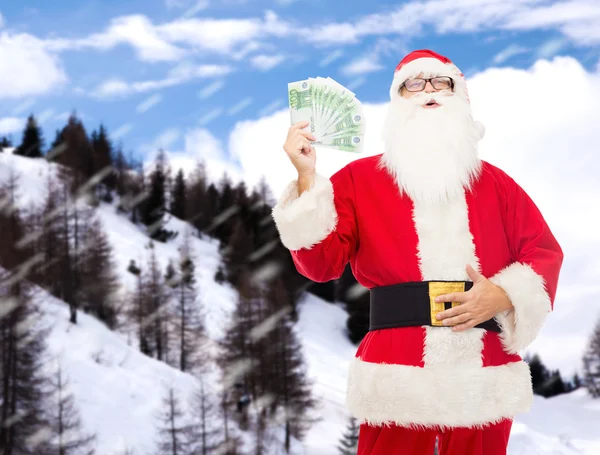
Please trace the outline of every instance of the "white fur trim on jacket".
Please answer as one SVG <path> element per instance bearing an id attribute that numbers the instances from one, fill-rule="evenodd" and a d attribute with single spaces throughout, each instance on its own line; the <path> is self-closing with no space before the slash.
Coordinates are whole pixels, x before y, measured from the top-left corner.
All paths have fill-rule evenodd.
<path id="1" fill-rule="evenodd" d="M 551 302 L 545 287 L 544 278 L 538 274 L 527 264 L 516 262 L 505 268 L 489 279 L 493 283 L 499 286 L 505 291 L 512 302 L 514 308 L 497 314 L 495 318 L 502 329 L 501 337 L 504 348 L 507 352 L 515 354 L 529 345 L 536 338 L 542 327 L 548 314 L 551 310 Z"/>
<path id="2" fill-rule="evenodd" d="M 272 215 L 284 246 L 290 250 L 308 249 L 324 240 L 336 227 L 338 219 L 334 203 L 333 185 L 329 179 L 317 173 L 313 185 L 298 197 L 297 180 L 292 181 L 286 188 L 272 210 Z"/>
<path id="3" fill-rule="evenodd" d="M 434 365 L 424 367 L 366 362 L 357 357 L 351 361 L 348 375 L 346 405 L 349 411 L 362 423 L 373 425 L 387 425 L 394 424 L 414 429 L 438 426 L 445 428 L 460 427 L 481 428 L 488 424 L 529 411 L 533 402 L 533 394 L 528 364 L 522 361 L 509 363 L 505 365 L 485 367 L 461 364 L 455 365 L 448 364 Z"/>

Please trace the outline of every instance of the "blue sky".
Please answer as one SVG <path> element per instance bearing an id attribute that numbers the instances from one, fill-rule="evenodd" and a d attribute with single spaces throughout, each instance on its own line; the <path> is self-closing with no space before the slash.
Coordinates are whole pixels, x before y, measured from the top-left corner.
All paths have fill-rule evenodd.
<path id="1" fill-rule="evenodd" d="M 144 154 L 159 145 L 182 150 L 186 132 L 205 127 L 215 139 L 226 142 L 233 127 L 240 121 L 257 119 L 287 107 L 287 82 L 308 77 L 329 76 L 353 90 L 361 101 L 368 103 L 386 103 L 394 67 L 409 50 L 430 48 L 451 58 L 468 77 L 492 67 L 528 68 L 539 59 L 550 59 L 557 55 L 574 56 L 588 71 L 595 71 L 600 55 L 600 1 L 500 0 L 450 0 L 394 2 L 358 1 L 338 2 L 319 0 L 153 0 L 137 1 L 95 0 L 29 1 L 3 0 L 0 7 L 0 133 L 13 131 L 13 139 L 20 140 L 20 123 L 31 111 L 40 117 L 48 143 L 73 109 L 79 113 L 90 132 L 102 122 L 127 151 Z"/>

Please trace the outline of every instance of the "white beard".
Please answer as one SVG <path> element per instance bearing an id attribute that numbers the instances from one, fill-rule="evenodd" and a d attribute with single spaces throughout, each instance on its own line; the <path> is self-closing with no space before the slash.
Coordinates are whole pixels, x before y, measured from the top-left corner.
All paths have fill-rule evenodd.
<path id="1" fill-rule="evenodd" d="M 444 203 L 458 196 L 462 196 L 464 190 L 471 188 L 472 181 L 477 177 L 481 168 L 481 162 L 478 156 L 477 144 L 483 134 L 483 125 L 473 121 L 469 104 L 459 96 L 451 94 L 420 92 L 407 99 L 397 95 L 389 104 L 383 132 L 384 150 L 380 163 L 380 167 L 385 167 L 396 180 L 401 193 L 405 192 L 415 201 L 427 203 Z M 435 99 L 442 106 L 432 109 L 421 108 L 422 103 Z"/>

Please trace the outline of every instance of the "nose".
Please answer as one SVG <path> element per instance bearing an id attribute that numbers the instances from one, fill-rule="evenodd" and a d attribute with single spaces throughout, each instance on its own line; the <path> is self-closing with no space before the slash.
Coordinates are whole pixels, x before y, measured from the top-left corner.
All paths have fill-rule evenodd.
<path id="1" fill-rule="evenodd" d="M 425 92 L 430 93 L 436 91 L 431 83 L 431 81 L 427 81 L 424 90 Z"/>

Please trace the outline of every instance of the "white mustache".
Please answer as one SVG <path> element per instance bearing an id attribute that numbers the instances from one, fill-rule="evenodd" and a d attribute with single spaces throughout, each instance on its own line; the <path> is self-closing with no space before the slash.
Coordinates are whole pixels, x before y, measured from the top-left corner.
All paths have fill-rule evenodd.
<path id="1" fill-rule="evenodd" d="M 419 94 L 414 95 L 410 98 L 406 99 L 409 103 L 416 106 L 420 106 L 428 102 L 433 101 L 443 106 L 445 100 L 447 100 L 451 95 L 432 92 L 433 93 L 421 92 L 417 93 Z"/>

